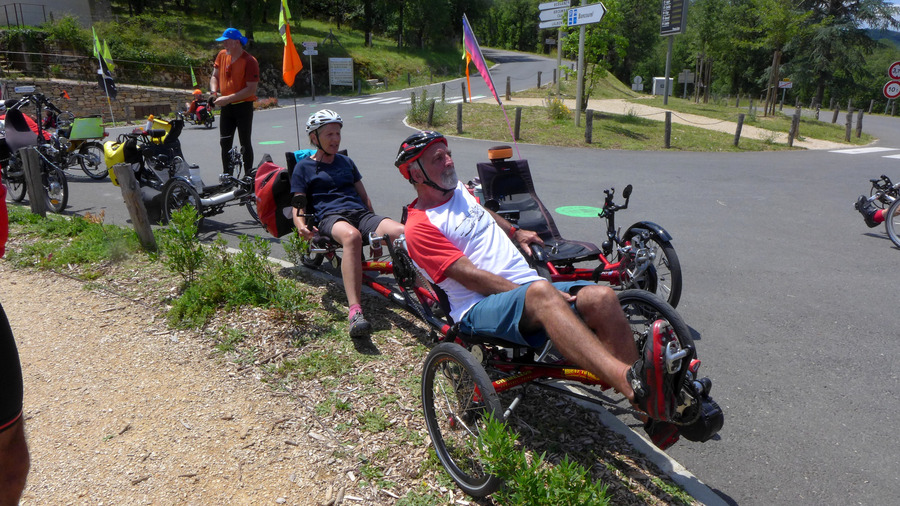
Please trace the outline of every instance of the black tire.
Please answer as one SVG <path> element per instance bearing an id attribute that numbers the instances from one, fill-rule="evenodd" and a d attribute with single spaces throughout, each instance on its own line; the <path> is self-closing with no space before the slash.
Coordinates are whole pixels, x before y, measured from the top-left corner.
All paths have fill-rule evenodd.
<path id="1" fill-rule="evenodd" d="M 103 147 L 99 142 L 93 141 L 89 141 L 81 145 L 79 149 L 79 154 L 83 156 L 79 160 L 79 164 L 86 175 L 95 180 L 101 180 L 107 177 L 108 173 L 108 169 L 105 165 L 105 155 Z"/>
<path id="2" fill-rule="evenodd" d="M 888 209 L 885 216 L 885 226 L 889 237 L 896 247 L 900 248 L 900 199 L 896 199 Z"/>
<path id="3" fill-rule="evenodd" d="M 632 289 L 622 291 L 617 293 L 620 304 L 631 327 L 634 338 L 639 350 L 643 348 L 644 342 L 652 330 L 652 325 L 656 320 L 663 319 L 669 322 L 683 347 L 693 344 L 692 335 L 689 328 L 681 317 L 673 307 L 658 296 L 645 290 Z"/>
<path id="4" fill-rule="evenodd" d="M 876 199 L 872 201 L 873 205 L 879 209 L 883 209 L 890 205 L 885 202 L 886 199 L 883 196 L 882 198 Z M 878 193 L 882 191 L 873 185 L 870 190 L 869 197 L 873 196 Z"/>
<path id="5" fill-rule="evenodd" d="M 47 209 L 57 214 L 62 212 L 67 205 L 68 199 L 68 187 L 66 173 L 61 169 L 56 167 L 52 167 L 42 161 L 43 166 L 42 181 L 46 197 Z"/>
<path id="6" fill-rule="evenodd" d="M 495 491 L 502 483 L 500 479 L 486 472 L 478 454 L 477 438 L 479 430 L 488 414 L 493 414 L 494 418 L 500 420 L 502 416 L 500 401 L 486 372 L 469 351 L 457 344 L 444 342 L 432 348 L 423 366 L 422 387 L 422 398 L 427 429 L 436 453 L 441 463 L 461 489 L 473 497 L 484 497 Z M 476 401 L 476 388 L 480 398 Z"/>
<path id="7" fill-rule="evenodd" d="M 207 112 L 206 111 L 205 116 L 205 117 L 203 121 L 204 124 L 207 129 L 211 129 L 213 127 L 214 121 L 214 117 L 211 113 Z"/>
<path id="8" fill-rule="evenodd" d="M 255 197 L 252 194 L 244 204 L 248 212 L 252 218 L 257 224 L 261 224 L 258 216 L 257 207 L 257 203 Z"/>
<path id="9" fill-rule="evenodd" d="M 163 192 L 163 219 L 168 223 L 175 211 L 187 205 L 193 206 L 201 216 L 197 223 L 198 229 L 202 224 L 202 207 L 199 195 L 192 185 L 182 178 L 172 178 L 165 186 Z"/>
<path id="10" fill-rule="evenodd" d="M 656 255 L 650 270 L 645 271 L 641 277 L 635 279 L 636 287 L 650 291 L 660 296 L 674 308 L 679 304 L 682 288 L 682 273 L 679 259 L 671 242 L 663 240 L 655 233 L 651 233 L 650 238 L 644 243 Z M 636 232 L 630 231 L 623 236 L 624 241 L 631 241 Z M 646 275 L 647 279 L 640 279 Z"/>
<path id="11" fill-rule="evenodd" d="M 324 255 L 320 253 L 311 254 L 310 249 L 311 245 L 307 241 L 306 245 L 301 252 L 301 261 L 303 265 L 312 268 L 316 268 L 322 265 L 324 259 Z"/>
<path id="12" fill-rule="evenodd" d="M 12 153 L 3 172 L 3 182 L 7 189 L 9 197 L 15 202 L 19 202 L 23 201 L 26 195 L 26 187 L 23 168 L 20 159 Z"/>
<path id="13" fill-rule="evenodd" d="M 228 153 L 228 163 L 231 173 L 236 179 L 240 179 L 244 176 L 243 171 L 243 147 L 239 147 L 235 146 L 230 149 Z"/>

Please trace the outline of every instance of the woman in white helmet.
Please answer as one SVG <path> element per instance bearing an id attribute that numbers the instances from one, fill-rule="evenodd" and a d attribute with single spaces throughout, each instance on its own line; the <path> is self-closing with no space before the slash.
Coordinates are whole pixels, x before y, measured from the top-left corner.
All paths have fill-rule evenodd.
<path id="1" fill-rule="evenodd" d="M 342 245 L 344 259 L 358 259 L 362 257 L 363 238 L 374 232 L 379 237 L 388 234 L 392 240 L 403 234 L 403 225 L 386 217 L 375 214 L 358 169 L 350 158 L 339 153 L 341 139 L 342 119 L 336 112 L 328 110 L 320 110 L 310 116 L 306 124 L 306 129 L 310 142 L 316 149 L 316 153 L 299 161 L 293 171 L 291 178 L 291 190 L 294 195 L 305 195 L 315 216 L 317 226 L 311 226 L 295 209 L 293 220 L 300 234 L 309 241 L 316 234 L 330 237 Z M 349 308 L 349 333 L 352 338 L 366 338 L 371 331 L 371 324 L 365 319 L 360 305 L 361 299 L 362 267 L 360 262 L 344 261 L 340 265 Z"/>

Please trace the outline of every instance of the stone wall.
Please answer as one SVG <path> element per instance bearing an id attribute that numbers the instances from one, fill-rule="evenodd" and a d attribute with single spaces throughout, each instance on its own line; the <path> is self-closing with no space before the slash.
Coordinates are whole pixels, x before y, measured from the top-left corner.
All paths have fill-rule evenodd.
<path id="1" fill-rule="evenodd" d="M 104 122 L 110 122 L 114 119 L 117 124 L 128 123 L 142 123 L 149 114 L 170 116 L 192 98 L 191 93 L 193 89 L 177 89 L 153 87 L 141 87 L 117 83 L 118 97 L 108 102 L 104 93 L 97 83 L 52 79 L 30 79 L 9 80 L 2 83 L 4 99 L 17 98 L 23 95 L 14 91 L 16 86 L 34 86 L 36 91 L 42 93 L 61 109 L 70 111 L 77 116 L 101 115 Z M 59 97 L 64 90 L 69 94 L 69 100 Z M 111 105 L 113 118 L 109 114 Z"/>

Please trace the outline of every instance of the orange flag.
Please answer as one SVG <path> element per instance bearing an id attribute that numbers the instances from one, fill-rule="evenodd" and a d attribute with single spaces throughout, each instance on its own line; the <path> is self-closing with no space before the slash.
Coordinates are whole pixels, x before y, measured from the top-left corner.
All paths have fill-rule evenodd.
<path id="1" fill-rule="evenodd" d="M 293 86 L 297 74 L 303 67 L 300 57 L 292 41 L 289 25 L 290 14 L 287 7 L 285 0 L 282 0 L 282 5 L 279 18 L 279 30 L 285 42 L 283 60 L 283 80 L 289 86 Z"/>

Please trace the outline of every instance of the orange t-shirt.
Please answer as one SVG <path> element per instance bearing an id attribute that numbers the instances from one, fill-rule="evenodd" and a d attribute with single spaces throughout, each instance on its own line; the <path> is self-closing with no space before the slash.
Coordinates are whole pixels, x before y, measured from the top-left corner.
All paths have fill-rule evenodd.
<path id="1" fill-rule="evenodd" d="M 234 62 L 224 49 L 218 53 L 213 67 L 219 70 L 218 77 L 220 95 L 230 95 L 235 93 L 246 87 L 247 83 L 259 81 L 259 68 L 257 60 L 245 50 Z M 254 101 L 258 98 L 255 95 L 242 100 L 239 102 Z"/>

